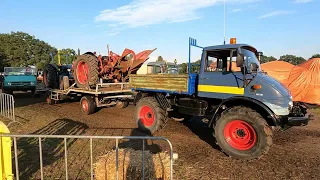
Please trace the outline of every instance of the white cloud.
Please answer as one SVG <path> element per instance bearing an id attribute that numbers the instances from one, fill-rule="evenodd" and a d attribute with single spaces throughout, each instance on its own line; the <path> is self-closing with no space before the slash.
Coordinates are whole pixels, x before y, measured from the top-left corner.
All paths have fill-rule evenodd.
<path id="1" fill-rule="evenodd" d="M 295 0 L 295 3 L 299 4 L 304 3 L 308 3 L 314 1 L 312 0 Z"/>
<path id="2" fill-rule="evenodd" d="M 101 11 L 99 15 L 95 19 L 96 22 L 106 22 L 111 23 L 112 27 L 123 25 L 130 27 L 134 27 L 145 26 L 153 24 L 168 23 L 172 23 L 183 22 L 198 19 L 202 17 L 198 13 L 201 9 L 209 7 L 215 5 L 219 3 L 223 3 L 224 0 L 152 0 L 154 1 L 146 0 L 135 0 L 130 3 L 126 5 L 119 7 L 115 9 L 108 9 Z M 238 4 L 241 3 L 248 3 L 260 1 L 261 0 L 225 0 L 229 3 L 234 2 Z"/>
<path id="3" fill-rule="evenodd" d="M 231 10 L 231 13 L 236 13 L 242 11 L 242 9 L 239 8 Z"/>
<path id="4" fill-rule="evenodd" d="M 268 18 L 276 16 L 285 15 L 294 13 L 294 11 L 288 11 L 279 10 L 275 11 L 272 11 L 263 15 L 262 15 L 257 18 L 261 19 Z"/>

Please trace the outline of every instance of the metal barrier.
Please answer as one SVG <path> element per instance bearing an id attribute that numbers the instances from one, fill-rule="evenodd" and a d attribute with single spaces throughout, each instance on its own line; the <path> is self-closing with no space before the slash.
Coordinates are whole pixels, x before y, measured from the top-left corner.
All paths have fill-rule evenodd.
<path id="1" fill-rule="evenodd" d="M 2 93 L 0 93 L 0 115 L 9 119 L 15 122 L 15 118 L 14 105 L 14 99 L 13 95 Z"/>
<path id="2" fill-rule="evenodd" d="M 145 176 L 144 170 L 145 166 L 144 164 L 145 156 L 145 140 L 159 140 L 167 142 L 170 148 L 170 179 L 173 180 L 173 161 L 174 155 L 173 157 L 172 144 L 168 139 L 161 137 L 136 136 L 87 136 L 65 135 L 26 135 L 4 134 L 0 134 L 0 137 L 9 137 L 13 138 L 14 151 L 15 171 L 15 180 L 19 180 L 19 178 L 18 153 L 17 138 L 38 138 L 39 152 L 40 174 L 42 180 L 44 179 L 43 163 L 42 146 L 42 141 L 46 138 L 64 139 L 64 150 L 65 176 L 68 180 L 68 156 L 67 139 L 89 139 L 90 143 L 90 174 L 91 180 L 95 179 L 94 178 L 93 169 L 93 139 L 114 139 L 116 144 L 115 148 L 116 154 L 116 179 L 119 180 L 119 153 L 118 155 L 119 149 L 119 139 L 136 140 L 142 140 L 142 170 L 141 175 L 144 180 Z"/>

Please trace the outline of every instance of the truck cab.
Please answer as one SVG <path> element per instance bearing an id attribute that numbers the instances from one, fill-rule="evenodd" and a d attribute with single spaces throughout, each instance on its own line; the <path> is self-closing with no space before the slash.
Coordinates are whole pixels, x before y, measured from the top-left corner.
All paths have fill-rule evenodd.
<path id="1" fill-rule="evenodd" d="M 30 90 L 34 95 L 36 88 L 37 80 L 36 78 L 37 72 L 36 68 L 26 67 L 5 67 L 4 70 L 4 74 L 2 84 L 2 92 L 4 93 L 13 94 L 13 91 L 26 91 Z"/>

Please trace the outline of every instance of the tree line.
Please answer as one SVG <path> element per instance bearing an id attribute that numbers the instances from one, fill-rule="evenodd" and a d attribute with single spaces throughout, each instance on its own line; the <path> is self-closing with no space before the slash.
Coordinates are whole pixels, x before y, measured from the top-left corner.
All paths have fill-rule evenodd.
<path id="1" fill-rule="evenodd" d="M 0 34 L 0 71 L 3 71 L 3 67 L 18 67 L 31 65 L 35 66 L 42 71 L 46 64 L 47 64 L 53 60 L 56 64 L 58 61 L 58 50 L 54 47 L 43 41 L 38 39 L 33 36 L 23 32 L 17 31 L 19 32 L 15 32 Z M 69 63 L 73 61 L 76 57 L 76 53 L 74 49 L 67 48 L 60 50 L 60 60 L 61 64 L 66 63 L 66 56 L 68 53 L 68 59 Z M 49 54 L 52 53 L 52 56 Z"/>

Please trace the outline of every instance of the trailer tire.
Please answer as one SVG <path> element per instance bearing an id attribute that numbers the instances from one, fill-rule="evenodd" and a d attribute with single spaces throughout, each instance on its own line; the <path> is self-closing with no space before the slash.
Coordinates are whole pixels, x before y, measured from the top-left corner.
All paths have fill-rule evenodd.
<path id="1" fill-rule="evenodd" d="M 128 107 L 129 103 L 129 101 L 127 100 L 122 100 L 124 101 L 119 101 L 116 103 L 116 107 L 120 109 L 122 109 Z"/>
<path id="2" fill-rule="evenodd" d="M 73 76 L 75 80 L 77 86 L 81 88 L 85 88 L 89 86 L 92 86 L 96 84 L 99 78 L 98 75 L 99 75 L 98 68 L 98 62 L 97 58 L 93 55 L 89 54 L 85 54 L 80 56 L 79 56 L 75 62 L 74 63 L 74 67 Z"/>
<path id="3" fill-rule="evenodd" d="M 153 134 L 155 133 L 164 127 L 167 122 L 167 114 L 166 112 L 160 105 L 154 97 L 144 97 L 138 101 L 137 106 L 136 104 L 135 116 L 139 129 L 146 133 Z"/>
<path id="4" fill-rule="evenodd" d="M 91 96 L 83 96 L 80 101 L 81 109 L 82 113 L 86 115 L 89 115 L 95 112 L 96 106 L 94 100 Z"/>
<path id="5" fill-rule="evenodd" d="M 247 160 L 259 158 L 263 155 L 267 153 L 270 148 L 272 144 L 272 137 L 273 135 L 271 127 L 267 124 L 266 120 L 257 112 L 249 108 L 241 106 L 235 106 L 223 111 L 220 117 L 217 121 L 214 129 L 214 133 L 216 140 L 217 145 L 219 145 L 223 152 L 232 157 L 243 160 Z"/>

